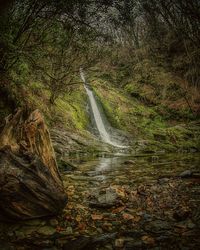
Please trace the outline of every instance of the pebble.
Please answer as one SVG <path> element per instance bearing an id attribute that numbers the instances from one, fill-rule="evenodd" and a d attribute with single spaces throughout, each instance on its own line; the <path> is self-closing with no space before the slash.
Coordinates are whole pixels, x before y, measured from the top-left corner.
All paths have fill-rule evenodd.
<path id="1" fill-rule="evenodd" d="M 102 227 L 104 230 L 111 231 L 112 229 L 112 224 L 111 223 L 107 223 L 107 222 L 103 224 Z"/>
<path id="2" fill-rule="evenodd" d="M 48 226 L 46 226 L 39 228 L 37 231 L 37 233 L 45 235 L 51 235 L 55 233 L 56 231 L 56 229 L 52 227 Z"/>
<path id="3" fill-rule="evenodd" d="M 8 232 L 7 234 L 9 237 L 13 237 L 14 236 L 14 232 L 10 231 L 12 232 Z"/>
<path id="4" fill-rule="evenodd" d="M 19 231 L 15 231 L 15 234 L 17 238 L 24 238 L 25 236 L 25 234 L 23 232 Z"/>
<path id="5" fill-rule="evenodd" d="M 173 214 L 174 219 L 176 219 L 178 221 L 182 221 L 187 219 L 188 218 L 190 214 L 190 210 L 186 209 L 188 208 L 181 207 L 177 209 Z"/>
<path id="6" fill-rule="evenodd" d="M 101 228 L 97 228 L 97 232 L 100 234 L 104 233 L 103 232 L 103 230 Z"/>
<path id="7" fill-rule="evenodd" d="M 41 219 L 35 219 L 33 220 L 28 220 L 24 223 L 25 225 L 34 226 L 39 226 L 37 225 L 44 226 L 46 223 L 46 221 Z"/>
<path id="8" fill-rule="evenodd" d="M 166 221 L 158 220 L 154 220 L 156 221 L 149 222 L 145 227 L 146 230 L 152 232 L 159 232 L 163 230 L 169 230 L 171 228 L 170 224 Z"/>
<path id="9" fill-rule="evenodd" d="M 191 175 L 193 174 L 191 170 L 186 170 L 182 172 L 179 176 L 182 178 L 185 178 L 193 176 Z"/>
<path id="10" fill-rule="evenodd" d="M 106 247 L 102 249 L 109 250 L 113 250 L 113 248 L 111 244 L 108 244 L 104 246 Z"/>
<path id="11" fill-rule="evenodd" d="M 57 219 L 51 219 L 49 222 L 50 225 L 54 227 L 58 225 L 59 224 Z"/>
<path id="12" fill-rule="evenodd" d="M 115 242 L 115 247 L 120 248 L 122 248 L 124 245 L 124 239 L 120 238 L 121 239 L 116 239 Z"/>
<path id="13" fill-rule="evenodd" d="M 195 228 L 195 224 L 191 222 L 190 221 L 187 225 L 188 228 L 191 229 Z"/>
<path id="14" fill-rule="evenodd" d="M 128 242 L 125 246 L 124 250 L 130 250 L 137 249 L 141 249 L 143 245 L 143 242 L 141 241 L 138 241 L 134 242 Z"/>
<path id="15" fill-rule="evenodd" d="M 135 161 L 131 160 L 128 160 L 124 161 L 124 164 L 135 164 Z"/>
<path id="16" fill-rule="evenodd" d="M 73 230 L 72 227 L 67 227 L 65 233 L 68 234 L 73 234 Z"/>
<path id="17" fill-rule="evenodd" d="M 164 184 L 169 181 L 169 178 L 162 178 L 158 180 L 158 183 L 162 185 L 163 184 Z"/>

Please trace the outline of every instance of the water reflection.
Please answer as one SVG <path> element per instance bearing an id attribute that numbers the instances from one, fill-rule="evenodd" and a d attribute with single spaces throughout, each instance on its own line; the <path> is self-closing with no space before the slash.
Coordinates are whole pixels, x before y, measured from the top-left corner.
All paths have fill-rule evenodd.
<path id="1" fill-rule="evenodd" d="M 115 167 L 120 163 L 120 157 L 114 157 L 112 158 L 100 158 L 100 159 L 95 169 L 97 171 L 102 171 L 100 172 L 108 171 Z"/>
<path id="2" fill-rule="evenodd" d="M 105 184 L 109 185 L 114 183 L 133 185 L 138 184 L 136 183 L 150 182 L 157 179 L 162 176 L 178 176 L 182 172 L 186 170 L 196 171 L 199 172 L 200 170 L 200 156 L 197 154 L 167 154 L 154 157 L 148 155 L 139 157 L 129 156 L 118 156 L 114 155 L 109 157 L 100 157 L 86 158 L 82 157 L 76 162 L 75 160 L 74 162 L 78 168 L 78 171 L 73 173 L 74 175 L 83 176 L 88 176 L 88 181 L 95 180 L 97 185 Z M 95 183 L 91 183 L 92 187 Z"/>

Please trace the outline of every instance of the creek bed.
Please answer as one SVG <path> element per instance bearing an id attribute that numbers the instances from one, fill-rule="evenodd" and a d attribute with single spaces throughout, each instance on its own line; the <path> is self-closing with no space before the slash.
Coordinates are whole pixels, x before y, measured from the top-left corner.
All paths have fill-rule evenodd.
<path id="1" fill-rule="evenodd" d="M 200 214 L 199 210 L 200 202 L 200 180 L 199 176 L 200 168 L 200 158 L 198 154 L 170 154 L 166 155 L 148 155 L 140 157 L 121 155 L 115 155 L 107 157 L 95 157 L 85 156 L 67 159 L 77 167 L 75 171 L 70 171 L 62 172 L 63 179 L 66 191 L 68 195 L 68 203 L 62 214 L 57 218 L 28 222 L 15 225 L 2 225 L 1 236 L 2 244 L 7 247 L 12 247 L 4 249 L 47 249 L 51 250 L 62 249 L 156 249 L 197 249 L 199 245 L 199 238 Z M 188 169 L 191 174 L 187 175 L 182 178 L 179 175 Z"/>

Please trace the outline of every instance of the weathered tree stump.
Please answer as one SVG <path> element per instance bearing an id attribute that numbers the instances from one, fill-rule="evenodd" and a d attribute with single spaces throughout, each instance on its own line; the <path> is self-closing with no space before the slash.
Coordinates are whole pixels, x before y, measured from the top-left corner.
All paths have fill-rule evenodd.
<path id="1" fill-rule="evenodd" d="M 4 127 L 0 135 L 0 219 L 19 220 L 29 219 L 58 214 L 64 207 L 67 201 L 67 197 L 64 191 L 61 178 L 58 171 L 56 160 L 48 129 L 40 112 L 37 109 L 28 116 L 23 113 L 22 110 L 18 110 L 15 115 L 11 115 L 6 118 Z"/>

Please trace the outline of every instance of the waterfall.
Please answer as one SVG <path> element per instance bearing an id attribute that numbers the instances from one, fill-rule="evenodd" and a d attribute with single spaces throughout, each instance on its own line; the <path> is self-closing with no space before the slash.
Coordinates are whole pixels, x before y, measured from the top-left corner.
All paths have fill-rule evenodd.
<path id="1" fill-rule="evenodd" d="M 86 81 L 84 74 L 81 68 L 80 70 L 80 74 L 81 78 L 83 81 L 86 92 L 88 96 L 92 111 L 96 125 L 97 128 L 99 133 L 102 140 L 103 141 L 116 147 L 125 148 L 126 146 L 119 145 L 115 142 L 112 140 L 111 136 L 107 130 L 106 131 L 106 127 L 101 115 L 101 113 L 98 106 L 96 99 L 93 92 L 90 88 Z"/>

